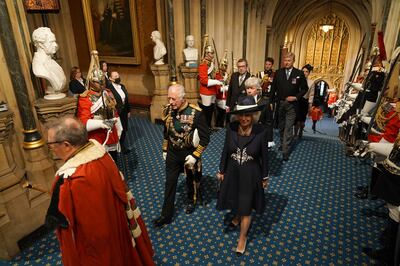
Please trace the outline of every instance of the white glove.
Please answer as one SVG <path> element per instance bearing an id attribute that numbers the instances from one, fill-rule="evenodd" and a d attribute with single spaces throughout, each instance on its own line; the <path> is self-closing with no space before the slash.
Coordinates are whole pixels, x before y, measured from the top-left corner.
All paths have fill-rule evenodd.
<path id="1" fill-rule="evenodd" d="M 363 90 L 362 83 L 350 83 L 349 85 L 355 89 L 359 91 L 362 91 Z"/>
<path id="2" fill-rule="evenodd" d="M 163 152 L 162 154 L 164 162 L 166 160 L 167 156 L 167 152 Z"/>
<path id="3" fill-rule="evenodd" d="M 275 142 L 274 141 L 270 141 L 269 143 L 268 141 L 268 148 L 274 147 L 275 146 Z"/>
<path id="4" fill-rule="evenodd" d="M 393 143 L 385 143 L 379 142 L 381 143 L 372 143 L 368 144 L 368 150 L 369 152 L 373 152 L 379 155 L 382 155 L 388 157 L 393 147 Z"/>
<path id="5" fill-rule="evenodd" d="M 215 86 L 216 85 L 223 86 L 223 82 L 222 82 L 218 80 L 212 79 L 208 79 L 207 87 Z"/>
<path id="6" fill-rule="evenodd" d="M 371 117 L 369 116 L 362 116 L 361 119 L 361 121 L 367 124 L 370 124 L 371 120 Z"/>
<path id="7" fill-rule="evenodd" d="M 199 144 L 200 139 L 198 134 L 198 130 L 196 129 L 195 128 L 193 135 L 192 143 L 194 148 L 198 148 L 197 147 Z"/>
<path id="8" fill-rule="evenodd" d="M 362 114 L 368 115 L 369 112 L 374 108 L 376 104 L 375 102 L 371 102 L 367 100 L 364 105 L 363 109 L 361 111 Z"/>
<path id="9" fill-rule="evenodd" d="M 353 93 L 348 95 L 350 99 L 354 99 L 353 100 L 357 98 L 358 94 L 359 93 Z"/>
<path id="10" fill-rule="evenodd" d="M 185 165 L 191 167 L 193 167 L 196 162 L 196 157 L 195 159 L 192 155 L 188 155 L 187 157 L 186 155 L 185 161 Z"/>
<path id="11" fill-rule="evenodd" d="M 119 140 L 122 134 L 123 129 L 122 125 L 121 120 L 118 116 L 118 118 L 114 118 L 114 120 L 116 120 L 115 126 L 116 126 L 118 136 Z"/>
<path id="12" fill-rule="evenodd" d="M 220 92 L 224 92 L 228 91 L 229 86 L 227 85 L 222 86 L 220 88 Z"/>
<path id="13" fill-rule="evenodd" d="M 110 127 L 104 123 L 103 124 L 103 120 L 93 119 L 89 119 L 86 124 L 86 128 L 88 132 L 99 129 L 110 129 Z"/>

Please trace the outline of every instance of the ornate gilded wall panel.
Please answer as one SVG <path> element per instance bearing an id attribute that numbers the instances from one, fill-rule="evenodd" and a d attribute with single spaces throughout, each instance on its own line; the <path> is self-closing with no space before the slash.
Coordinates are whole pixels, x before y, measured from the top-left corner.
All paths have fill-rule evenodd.
<path id="1" fill-rule="evenodd" d="M 307 40 L 306 57 L 305 62 L 315 66 L 310 78 L 316 80 L 323 79 L 328 82 L 329 86 L 337 90 L 343 86 L 343 73 L 349 42 L 349 33 L 348 28 L 343 19 L 334 14 L 330 14 L 315 22 L 312 26 Z M 321 29 L 321 25 L 325 24 L 333 25 L 333 29 L 326 32 Z"/>

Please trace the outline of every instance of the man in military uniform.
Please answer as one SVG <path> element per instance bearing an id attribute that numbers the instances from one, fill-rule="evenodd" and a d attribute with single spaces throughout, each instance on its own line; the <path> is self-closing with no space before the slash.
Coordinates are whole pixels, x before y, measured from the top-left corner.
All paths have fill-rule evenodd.
<path id="1" fill-rule="evenodd" d="M 224 85 L 222 81 L 218 80 L 216 74 L 216 68 L 214 64 L 214 47 L 208 44 L 208 35 L 204 35 L 204 40 L 203 57 L 200 64 L 198 68 L 198 77 L 200 84 L 199 92 L 201 99 L 201 106 L 203 110 L 207 125 L 210 129 L 212 127 L 211 124 L 214 111 L 215 104 L 217 91 L 219 90 L 220 86 Z"/>
<path id="2" fill-rule="evenodd" d="M 95 139 L 101 144 L 105 146 L 107 153 L 108 151 L 115 161 L 116 160 L 118 151 L 120 150 L 119 141 L 122 131 L 122 126 L 116 107 L 116 101 L 114 96 L 111 91 L 104 87 L 105 79 L 100 70 L 97 51 L 92 51 L 91 56 L 91 64 L 88 73 L 87 79 L 89 83 L 87 89 L 79 96 L 76 116 L 86 127 L 89 139 Z"/>
<path id="3" fill-rule="evenodd" d="M 269 57 L 267 57 L 265 61 L 264 67 L 264 71 L 259 72 L 259 77 L 261 80 L 262 94 L 265 98 L 269 98 L 270 94 L 271 85 L 275 76 L 276 72 L 273 70 L 274 60 L 273 58 Z"/>
<path id="4" fill-rule="evenodd" d="M 398 235 L 398 231 L 400 219 L 400 135 L 399 133 L 391 151 L 389 143 L 378 143 L 379 147 L 375 146 L 374 149 L 380 149 L 382 153 L 389 153 L 388 157 L 382 162 L 377 164 L 372 171 L 371 190 L 372 194 L 385 201 L 390 216 L 387 219 L 386 228 L 383 232 L 381 237 L 382 241 L 382 248 L 375 250 L 369 247 L 363 248 L 363 252 L 371 258 L 380 262 L 380 265 L 399 265 L 397 260 L 400 255 L 399 247 L 396 244 Z"/>
<path id="5" fill-rule="evenodd" d="M 179 175 L 183 171 L 186 175 L 187 193 L 188 197 L 186 209 L 186 213 L 189 214 L 193 212 L 197 202 L 201 196 L 199 192 L 201 173 L 201 155 L 205 149 L 209 142 L 209 130 L 200 108 L 193 104 L 189 104 L 185 98 L 185 91 L 182 85 L 177 84 L 169 87 L 168 94 L 168 99 L 169 103 L 163 110 L 164 131 L 163 152 L 163 157 L 166 162 L 166 177 L 164 199 L 161 216 L 153 221 L 155 227 L 159 227 L 171 223 L 174 211 L 174 205 L 177 183 Z"/>

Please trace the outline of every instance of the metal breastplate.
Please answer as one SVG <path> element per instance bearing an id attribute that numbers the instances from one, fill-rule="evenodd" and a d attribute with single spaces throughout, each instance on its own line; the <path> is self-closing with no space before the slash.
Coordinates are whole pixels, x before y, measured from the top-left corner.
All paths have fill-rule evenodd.
<path id="1" fill-rule="evenodd" d="M 102 120 L 111 119 L 115 117 L 116 105 L 115 98 L 114 100 L 111 96 L 110 97 L 106 91 L 103 91 L 103 98 L 101 94 L 100 95 L 94 94 L 89 95 L 89 98 L 91 102 L 92 102 L 94 106 L 96 103 L 100 103 L 100 107 L 96 109 L 93 113 L 93 118 Z"/>

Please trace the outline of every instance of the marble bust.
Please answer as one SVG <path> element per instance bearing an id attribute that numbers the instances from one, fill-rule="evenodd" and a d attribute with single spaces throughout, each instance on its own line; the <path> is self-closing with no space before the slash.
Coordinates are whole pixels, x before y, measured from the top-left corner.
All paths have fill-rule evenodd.
<path id="1" fill-rule="evenodd" d="M 163 58 L 166 54 L 167 53 L 166 48 L 164 44 L 161 40 L 161 35 L 159 31 L 153 31 L 151 34 L 151 38 L 155 45 L 153 49 L 155 62 L 153 63 L 156 65 L 163 65 L 164 63 Z"/>
<path id="2" fill-rule="evenodd" d="M 193 35 L 189 35 L 187 36 L 186 37 L 186 41 L 187 49 L 186 47 L 183 51 L 185 58 L 185 65 L 188 67 L 197 67 L 198 65 L 198 49 L 194 48 L 194 37 Z"/>
<path id="3" fill-rule="evenodd" d="M 52 32 L 50 28 L 44 27 L 40 27 L 33 31 L 32 35 L 32 39 L 33 43 L 36 48 L 36 52 L 34 54 L 32 64 L 33 73 L 38 77 L 44 79 L 48 82 L 49 86 L 47 86 L 46 92 L 45 99 L 52 100 L 64 98 L 66 95 L 60 91 L 65 87 L 66 81 L 66 77 L 64 72 L 60 65 L 51 57 L 58 51 L 58 47 L 55 36 Z"/>

